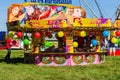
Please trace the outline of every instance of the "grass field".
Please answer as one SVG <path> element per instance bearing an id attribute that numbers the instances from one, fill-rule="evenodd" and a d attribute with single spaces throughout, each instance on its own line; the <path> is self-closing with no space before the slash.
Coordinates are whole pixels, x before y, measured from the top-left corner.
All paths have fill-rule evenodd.
<path id="1" fill-rule="evenodd" d="M 114 57 L 106 56 L 106 61 L 104 63 L 97 65 L 78 66 L 68 67 L 69 66 L 55 67 L 42 67 L 32 64 L 24 64 L 23 59 L 23 52 L 19 50 L 12 50 L 11 58 L 11 62 L 10 63 L 6 63 L 4 60 L 4 57 L 6 53 L 6 50 L 1 50 L 0 53 L 0 80 L 120 80 L 120 57 Z"/>

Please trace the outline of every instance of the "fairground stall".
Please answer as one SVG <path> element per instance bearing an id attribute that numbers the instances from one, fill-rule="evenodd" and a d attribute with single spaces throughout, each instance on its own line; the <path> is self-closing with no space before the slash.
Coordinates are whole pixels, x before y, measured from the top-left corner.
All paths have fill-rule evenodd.
<path id="1" fill-rule="evenodd" d="M 101 63 L 105 61 L 105 57 L 106 49 L 104 48 L 104 44 L 103 39 L 109 35 L 109 34 L 108 30 L 111 29 L 111 23 L 110 19 L 104 18 L 99 18 L 101 19 L 95 18 L 86 18 L 86 12 L 82 7 L 78 6 L 73 6 L 66 4 L 50 4 L 30 3 L 26 3 L 22 4 L 12 4 L 8 9 L 8 21 L 7 25 L 9 31 L 16 31 L 15 35 L 17 35 L 18 39 L 23 41 L 24 45 L 24 62 L 27 63 L 33 63 L 38 65 L 41 66 L 45 65 L 46 66 L 69 66 L 80 65 L 93 64 L 97 64 Z"/>
<path id="2" fill-rule="evenodd" d="M 115 44 L 115 49 L 116 47 L 115 51 L 116 49 L 115 54 L 116 55 L 113 55 L 113 52 L 111 55 L 112 56 L 120 56 L 120 20 L 115 19 L 117 20 L 114 21 L 113 28 L 114 26 L 114 30 L 110 30 L 112 31 L 110 32 L 113 37 L 114 35 L 114 38 L 112 40 L 114 39 L 113 43 Z M 110 50 L 108 53 L 109 56 L 110 54 Z"/>

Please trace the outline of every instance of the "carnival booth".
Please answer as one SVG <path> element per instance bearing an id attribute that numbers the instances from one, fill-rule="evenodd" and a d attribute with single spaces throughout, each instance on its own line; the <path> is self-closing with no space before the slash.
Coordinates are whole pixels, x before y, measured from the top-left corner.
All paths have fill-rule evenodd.
<path id="1" fill-rule="evenodd" d="M 111 31 L 111 35 L 115 36 L 114 37 L 112 40 L 114 41 L 112 41 L 115 45 L 115 55 L 112 53 L 111 54 L 111 55 L 110 54 L 110 50 L 108 53 L 108 56 L 109 54 L 111 56 L 120 56 L 120 29 L 119 31 L 120 25 L 120 20 L 115 20 L 113 27 L 116 29 Z"/>
<path id="2" fill-rule="evenodd" d="M 17 35 L 19 39 L 23 40 L 24 46 L 24 62 L 27 63 L 33 63 L 38 65 L 41 66 L 45 65 L 46 66 L 69 66 L 80 65 L 93 64 L 97 64 L 101 63 L 105 61 L 105 56 L 106 50 L 103 46 L 101 42 L 101 40 L 105 37 L 109 35 L 109 34 L 108 30 L 111 29 L 111 23 L 110 19 L 100 18 L 101 19 L 93 18 L 86 18 L 86 14 L 85 10 L 81 7 L 68 5 L 69 4 L 50 4 L 30 3 L 25 3 L 23 4 L 12 4 L 8 9 L 8 21 L 7 25 L 9 31 L 16 31 Z M 14 12 L 14 10 L 15 9 L 18 11 Z M 30 36 L 27 35 L 30 34 Z"/>

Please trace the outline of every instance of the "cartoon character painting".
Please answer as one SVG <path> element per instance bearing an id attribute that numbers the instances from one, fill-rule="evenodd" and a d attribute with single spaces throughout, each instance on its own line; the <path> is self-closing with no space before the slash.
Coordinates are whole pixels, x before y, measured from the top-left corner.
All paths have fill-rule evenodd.
<path id="1" fill-rule="evenodd" d="M 24 18 L 25 14 L 22 10 L 22 5 L 16 4 L 14 4 L 10 6 L 8 10 L 8 22 L 10 22 L 18 20 L 20 21 Z"/>
<path id="2" fill-rule="evenodd" d="M 66 10 L 66 14 L 70 15 L 76 18 L 82 18 L 86 17 L 86 13 L 85 10 L 80 7 L 74 6 L 76 7 L 70 7 L 69 9 L 69 6 Z"/>
<path id="3" fill-rule="evenodd" d="M 26 16 L 26 20 L 37 20 L 38 19 L 38 15 L 35 13 L 37 12 L 34 7 L 35 6 L 30 5 L 25 7 Z"/>
<path id="4" fill-rule="evenodd" d="M 30 21 L 33 20 L 40 20 L 52 17 L 57 16 L 61 14 L 66 14 L 72 16 L 70 17 L 79 18 L 86 17 L 85 13 L 86 15 L 86 12 L 80 7 L 72 7 L 74 6 L 69 7 L 64 5 L 58 5 L 60 6 L 54 5 L 46 5 L 30 4 L 26 5 L 18 4 L 12 4 L 8 9 L 8 22 L 10 22 L 18 20 L 20 21 L 20 26 L 34 26 L 32 25 L 31 25 Z M 55 27 L 56 27 L 60 25 L 63 27 L 64 27 L 68 26 L 65 20 L 61 21 L 61 24 L 55 24 L 54 28 Z M 78 20 L 77 19 L 74 21 L 76 23 L 74 24 L 80 26 L 80 24 Z M 40 26 L 38 25 L 33 25 L 36 26 Z"/>
<path id="5" fill-rule="evenodd" d="M 51 13 L 51 9 L 50 6 L 37 6 L 37 7 L 41 14 L 35 13 L 38 14 L 39 18 L 37 19 L 43 19 L 49 17 L 50 13 Z"/>
<path id="6" fill-rule="evenodd" d="M 43 19 L 49 17 L 51 10 L 52 9 L 48 6 L 44 6 L 34 5 L 30 5 L 25 7 L 27 15 L 26 18 L 27 16 L 27 20 L 38 20 Z"/>
<path id="7" fill-rule="evenodd" d="M 66 14 L 71 15 L 73 14 L 74 10 L 73 8 L 67 8 L 66 13 Z"/>
<path id="8" fill-rule="evenodd" d="M 82 16 L 82 10 L 79 8 L 74 8 L 74 14 L 73 12 L 72 16 L 79 18 Z"/>
<path id="9" fill-rule="evenodd" d="M 80 27 L 82 25 L 81 18 L 74 18 L 73 22 L 73 26 L 76 27 Z"/>
<path id="10" fill-rule="evenodd" d="M 64 28 L 68 27 L 67 21 L 68 20 L 64 19 L 62 20 L 61 21 L 61 27 Z"/>

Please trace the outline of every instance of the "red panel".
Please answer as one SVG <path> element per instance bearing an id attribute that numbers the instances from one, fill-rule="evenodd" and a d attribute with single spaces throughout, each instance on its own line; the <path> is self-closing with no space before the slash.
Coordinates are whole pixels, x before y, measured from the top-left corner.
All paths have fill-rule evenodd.
<path id="1" fill-rule="evenodd" d="M 6 49 L 6 46 L 0 46 L 0 50 L 2 50 Z"/>
<path id="2" fill-rule="evenodd" d="M 115 56 L 120 56 L 120 50 L 116 50 Z M 110 55 L 109 51 L 108 54 L 109 55 Z M 114 56 L 113 53 L 112 56 Z"/>

